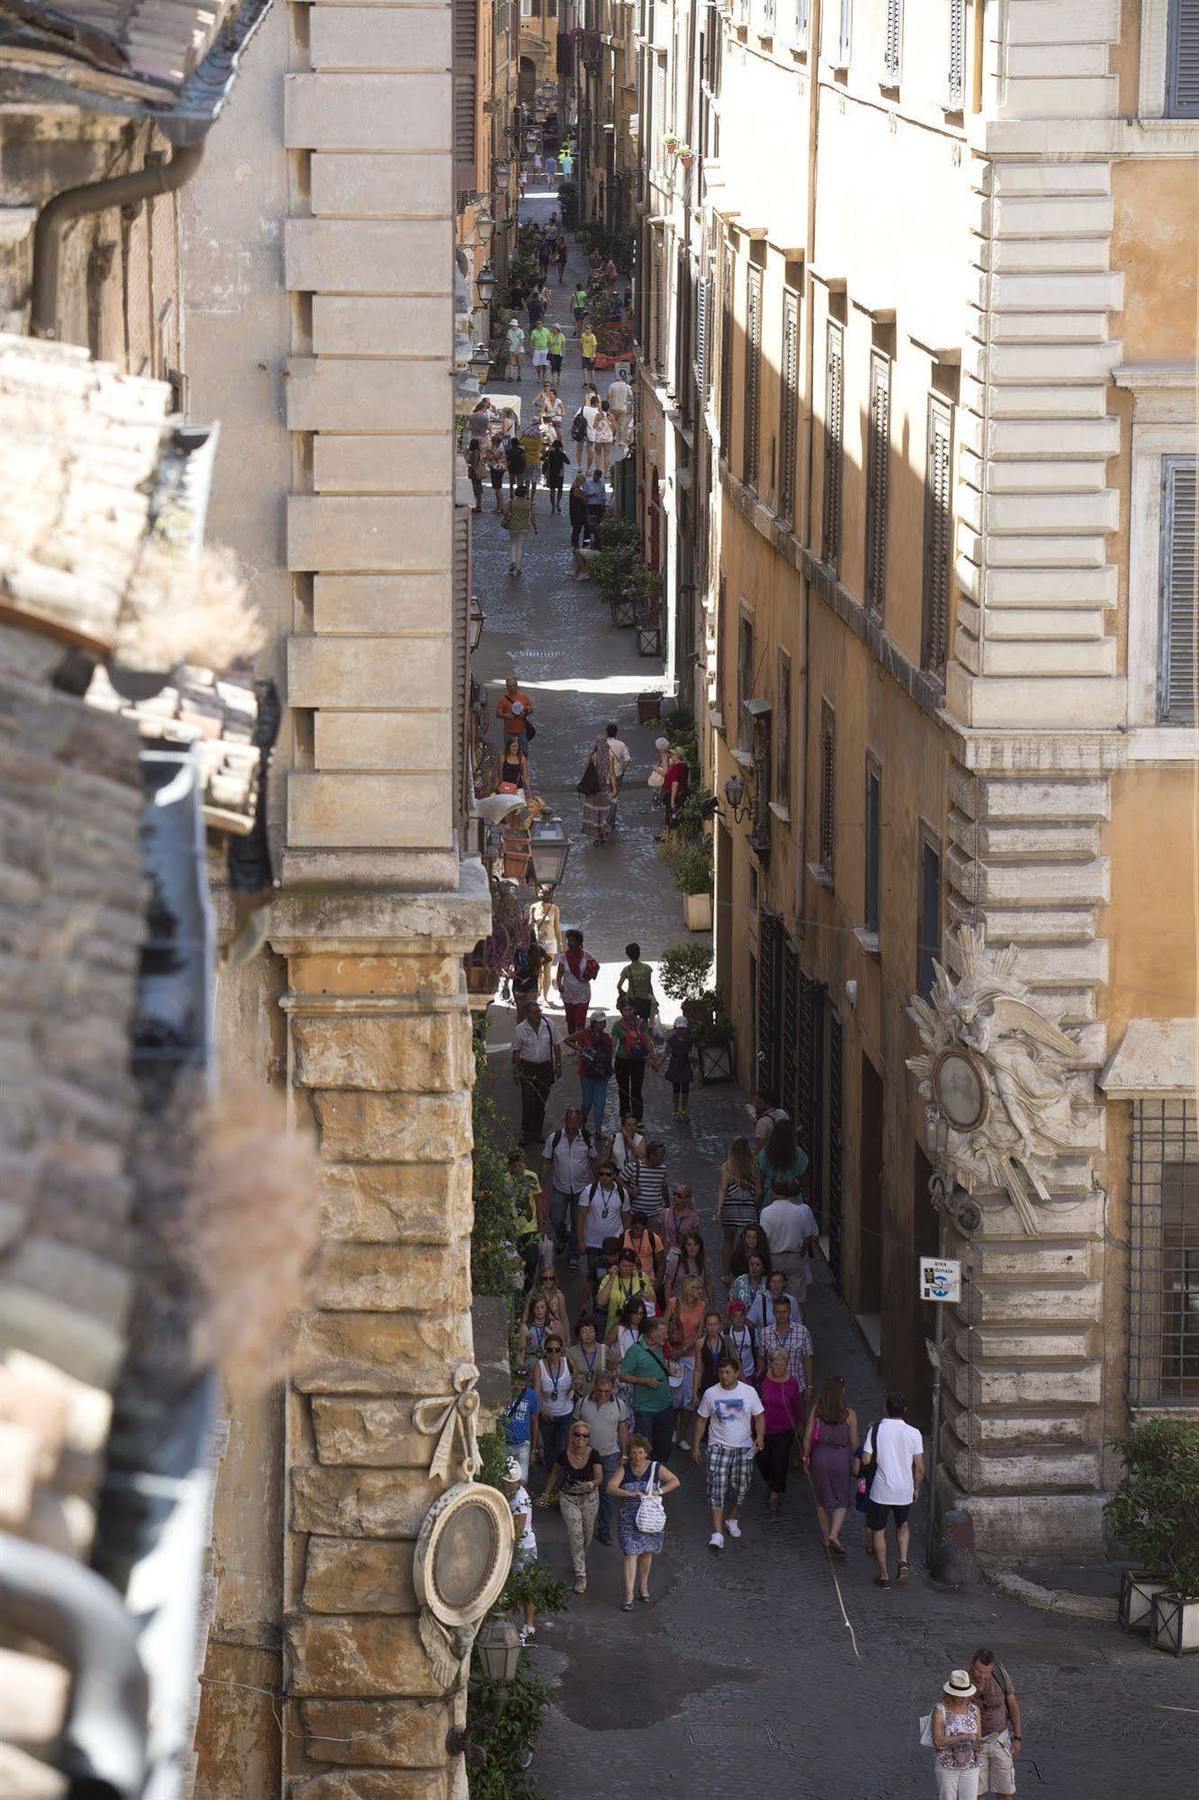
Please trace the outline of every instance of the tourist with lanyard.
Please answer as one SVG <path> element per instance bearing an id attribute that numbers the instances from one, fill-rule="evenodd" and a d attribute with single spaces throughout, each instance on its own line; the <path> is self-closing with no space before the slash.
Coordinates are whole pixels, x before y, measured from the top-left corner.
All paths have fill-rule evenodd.
<path id="1" fill-rule="evenodd" d="M 577 1202 L 577 1238 L 579 1259 L 586 1261 L 587 1278 L 594 1288 L 598 1287 L 606 1243 L 614 1236 L 619 1237 L 627 1221 L 628 1205 L 626 1194 L 617 1179 L 615 1166 L 610 1159 L 605 1159 L 600 1166 L 595 1180 L 580 1192 Z"/>
<path id="2" fill-rule="evenodd" d="M 566 1109 L 562 1125 L 545 1139 L 542 1168 L 543 1183 L 550 1196 L 550 1219 L 555 1242 L 555 1253 L 560 1256 L 569 1249 L 570 1266 L 577 1266 L 577 1202 L 579 1194 L 594 1179 L 592 1142 L 582 1123 L 582 1115 L 579 1107 L 571 1106 Z"/>
<path id="3" fill-rule="evenodd" d="M 563 1352 L 563 1339 L 556 1330 L 546 1336 L 544 1356 L 536 1365 L 533 1384 L 538 1395 L 542 1459 L 547 1472 L 552 1468 L 565 1444 L 567 1432 L 574 1405 L 573 1374 Z"/>
<path id="4" fill-rule="evenodd" d="M 592 1015 L 589 1025 L 574 1031 L 564 1041 L 578 1054 L 582 1123 L 585 1131 L 590 1117 L 597 1137 L 602 1131 L 613 1067 L 614 1049 L 613 1040 L 607 1029 L 606 1014 L 597 1010 Z"/>
<path id="5" fill-rule="evenodd" d="M 536 1293 L 530 1297 L 524 1321 L 519 1330 L 519 1352 L 520 1358 L 527 1371 L 533 1371 L 542 1356 L 547 1338 L 556 1327 L 550 1323 L 549 1302 L 544 1294 Z"/>
<path id="6" fill-rule="evenodd" d="M 630 1304 L 640 1300 L 644 1312 L 647 1304 L 654 1305 L 653 1285 L 638 1266 L 635 1252 L 623 1246 L 620 1251 L 616 1267 L 601 1281 L 597 1295 L 597 1308 L 606 1308 L 607 1318 L 605 1342 L 613 1343 L 624 1314 Z"/>
<path id="7" fill-rule="evenodd" d="M 539 1503 L 548 1506 L 554 1494 L 558 1492 L 560 1513 L 566 1528 L 571 1554 L 575 1594 L 583 1594 L 587 1588 L 586 1555 L 594 1533 L 598 1511 L 599 1491 L 604 1479 L 601 1461 L 592 1444 L 590 1427 L 572 1417 L 564 1446 L 549 1471 L 547 1482 Z"/>
<path id="8" fill-rule="evenodd" d="M 766 1290 L 755 1295 L 747 1310 L 747 1322 L 757 1331 L 761 1331 L 774 1324 L 774 1308 L 777 1300 L 786 1299 L 791 1307 L 791 1319 L 794 1324 L 802 1324 L 802 1317 L 794 1296 L 786 1287 L 786 1278 L 781 1270 L 771 1269 L 766 1279 Z"/>
<path id="9" fill-rule="evenodd" d="M 647 1147 L 646 1139 L 639 1129 L 639 1122 L 634 1114 L 623 1113 L 620 1129 L 612 1139 L 611 1153 L 621 1177 L 627 1181 L 631 1179 L 633 1161 L 645 1158 Z"/>
<path id="10" fill-rule="evenodd" d="M 647 1218 L 638 1211 L 634 1211 L 623 1240 L 622 1254 L 627 1251 L 634 1256 L 647 1282 L 651 1284 L 655 1293 L 661 1288 L 665 1271 L 665 1251 L 662 1239 L 649 1228 Z M 657 1310 L 651 1301 L 650 1312 Z"/>
<path id="11" fill-rule="evenodd" d="M 685 1184 L 676 1184 L 671 1191 L 671 1200 L 657 1221 L 668 1250 L 680 1246 L 684 1233 L 701 1231 L 701 1220 L 695 1207 L 691 1187 Z"/>
<path id="12" fill-rule="evenodd" d="M 536 1175 L 526 1167 L 523 1154 L 519 1149 L 512 1149 L 507 1160 L 509 1181 L 513 1194 L 517 1244 L 524 1265 L 526 1289 L 530 1288 L 536 1279 L 540 1255 L 540 1213 L 541 1185 Z"/>
<path id="13" fill-rule="evenodd" d="M 735 1278 L 730 1291 L 730 1300 L 740 1302 L 748 1320 L 751 1310 L 758 1299 L 768 1295 L 767 1265 L 763 1257 L 757 1252 L 750 1252 L 747 1272 Z"/>
<path id="14" fill-rule="evenodd" d="M 719 1311 L 713 1308 L 705 1314 L 703 1333 L 698 1347 L 697 1366 L 697 1392 L 701 1394 L 718 1381 L 718 1359 L 730 1352 L 724 1321 Z"/>
<path id="15" fill-rule="evenodd" d="M 605 1345 L 598 1340 L 596 1318 L 591 1312 L 584 1312 L 579 1315 L 575 1323 L 576 1342 L 567 1354 L 573 1377 L 576 1400 L 590 1396 L 597 1376 L 606 1370 L 607 1354 Z"/>
<path id="16" fill-rule="evenodd" d="M 614 1379 L 608 1372 L 599 1372 L 589 1395 L 577 1403 L 574 1417 L 589 1428 L 593 1448 L 601 1461 L 606 1482 L 614 1473 L 626 1452 L 631 1429 L 631 1415 L 627 1404 L 616 1396 Z M 597 1540 L 604 1544 L 610 1543 L 613 1501 L 601 1488 L 596 1533 Z"/>
<path id="17" fill-rule="evenodd" d="M 628 1178 L 634 1209 L 651 1225 L 656 1225 L 665 1211 L 669 1190 L 669 1180 L 665 1165 L 665 1146 L 660 1142 L 653 1142 L 648 1145 L 645 1158 L 634 1163 Z"/>
<path id="18" fill-rule="evenodd" d="M 644 1112 L 643 1090 L 646 1067 L 650 1052 L 650 1041 L 644 1022 L 629 1001 L 622 1004 L 620 1021 L 611 1029 L 615 1053 L 614 1063 L 618 1089 L 619 1104 L 622 1117 L 632 1114 L 639 1122 Z"/>
<path id="19" fill-rule="evenodd" d="M 758 1335 L 759 1376 L 765 1373 L 768 1357 L 774 1349 L 782 1349 L 787 1355 L 791 1371 L 800 1385 L 801 1394 L 805 1395 L 812 1385 L 813 1373 L 813 1346 L 811 1336 L 803 1325 L 792 1320 L 790 1300 L 784 1295 L 773 1306 L 774 1317 L 772 1323 Z"/>
<path id="20" fill-rule="evenodd" d="M 650 1442 L 655 1461 L 668 1465 L 673 1444 L 675 1407 L 668 1364 L 663 1351 L 664 1327 L 661 1318 L 647 1319 L 640 1341 L 632 1345 L 621 1360 L 620 1378 L 633 1389 L 634 1430 Z"/>
<path id="21" fill-rule="evenodd" d="M 539 1296 L 546 1300 L 548 1308 L 547 1322 L 551 1330 L 557 1330 L 563 1338 L 564 1344 L 569 1345 L 570 1340 L 567 1305 L 564 1294 L 557 1285 L 557 1279 L 552 1263 L 541 1268 L 538 1275 L 536 1287 L 526 1307 L 526 1319 L 534 1299 Z"/>
<path id="22" fill-rule="evenodd" d="M 744 1302 L 731 1300 L 728 1307 L 725 1335 L 729 1353 L 735 1358 L 743 1378 L 751 1380 L 756 1373 L 757 1363 L 757 1350 L 755 1334 L 746 1322 Z"/>
<path id="23" fill-rule="evenodd" d="M 513 1396 L 503 1416 L 506 1443 L 509 1453 L 518 1463 L 522 1482 L 527 1482 L 531 1458 L 537 1451 L 539 1400 L 536 1391 L 529 1382 L 527 1370 L 523 1366 L 514 1372 L 512 1378 Z"/>

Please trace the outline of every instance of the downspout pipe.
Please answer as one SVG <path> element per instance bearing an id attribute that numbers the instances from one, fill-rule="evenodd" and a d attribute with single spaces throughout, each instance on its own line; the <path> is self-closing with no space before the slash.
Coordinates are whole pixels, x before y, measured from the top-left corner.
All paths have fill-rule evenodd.
<path id="1" fill-rule="evenodd" d="M 66 231 L 76 220 L 114 208 L 126 206 L 181 189 L 196 172 L 205 148 L 202 140 L 196 144 L 176 147 L 169 161 L 151 163 L 140 170 L 62 191 L 41 209 L 34 232 L 31 292 L 30 336 L 57 341 L 60 335 L 58 311 L 62 249 Z"/>

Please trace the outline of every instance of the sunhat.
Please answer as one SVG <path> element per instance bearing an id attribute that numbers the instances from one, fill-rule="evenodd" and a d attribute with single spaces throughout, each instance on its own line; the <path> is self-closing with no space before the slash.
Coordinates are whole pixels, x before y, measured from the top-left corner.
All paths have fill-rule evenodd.
<path id="1" fill-rule="evenodd" d="M 971 1698 L 978 1692 L 967 1671 L 963 1669 L 952 1670 L 950 1677 L 943 1685 L 943 1692 L 951 1697 L 964 1698 Z"/>

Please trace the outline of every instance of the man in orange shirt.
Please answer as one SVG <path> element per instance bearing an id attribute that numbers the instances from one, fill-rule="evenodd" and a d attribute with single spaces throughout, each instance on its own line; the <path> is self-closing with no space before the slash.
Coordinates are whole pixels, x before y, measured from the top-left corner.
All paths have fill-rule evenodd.
<path id="1" fill-rule="evenodd" d="M 665 1251 L 662 1239 L 649 1229 L 645 1217 L 634 1210 L 629 1226 L 624 1235 L 622 1246 L 623 1250 L 632 1253 L 645 1277 L 657 1289 L 661 1287 L 665 1264 Z"/>
<path id="2" fill-rule="evenodd" d="M 529 697 L 520 690 L 515 675 L 508 675 L 504 694 L 498 702 L 497 712 L 502 720 L 505 738 L 519 737 L 523 740 L 522 747 L 527 753 L 528 743 L 528 728 L 533 707 Z"/>

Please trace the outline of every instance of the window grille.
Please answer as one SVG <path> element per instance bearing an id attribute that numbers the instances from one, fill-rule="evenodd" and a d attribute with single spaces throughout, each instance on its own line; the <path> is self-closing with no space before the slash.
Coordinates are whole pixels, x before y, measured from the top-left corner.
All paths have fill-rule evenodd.
<path id="1" fill-rule="evenodd" d="M 1199 565 L 1197 523 L 1197 462 L 1194 456 L 1170 456 L 1162 461 L 1162 534 L 1160 564 L 1160 609 L 1158 718 L 1164 723 L 1194 725 L 1197 717 L 1196 690 L 1199 679 Z"/>
<path id="2" fill-rule="evenodd" d="M 948 103 L 951 110 L 958 111 L 963 110 L 966 48 L 966 0 L 949 0 L 948 13 L 949 42 L 948 49 Z"/>
<path id="3" fill-rule="evenodd" d="M 1199 1110 L 1192 1099 L 1172 1097 L 1134 1102 L 1131 1153 L 1131 1241 L 1129 1401 L 1134 1406 L 1194 1405 L 1199 1398 Z"/>
<path id="4" fill-rule="evenodd" d="M 903 0 L 887 0 L 884 34 L 883 65 L 884 75 L 891 84 L 897 85 L 900 80 L 903 24 Z"/>

